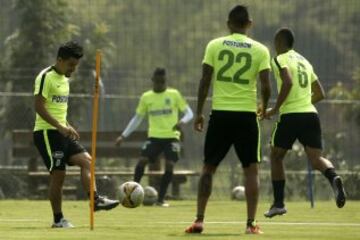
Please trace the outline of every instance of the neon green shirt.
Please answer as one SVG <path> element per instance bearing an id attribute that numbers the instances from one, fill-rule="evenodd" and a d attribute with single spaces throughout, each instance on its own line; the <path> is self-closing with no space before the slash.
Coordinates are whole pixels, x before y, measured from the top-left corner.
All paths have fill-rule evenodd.
<path id="1" fill-rule="evenodd" d="M 60 124 L 66 126 L 67 120 L 66 121 L 68 104 L 69 88 L 69 83 L 68 78 L 63 75 L 58 74 L 51 66 L 41 71 L 39 75 L 36 77 L 34 89 L 34 95 L 41 94 L 46 100 L 45 107 L 51 116 L 59 121 Z M 34 131 L 48 129 L 57 129 L 51 125 L 43 119 L 36 113 L 36 117 Z"/>
<path id="2" fill-rule="evenodd" d="M 178 90 L 169 88 L 168 88 L 163 92 L 157 93 L 152 90 L 146 92 L 141 96 L 140 101 L 137 107 L 136 113 L 142 116 L 148 115 L 149 124 L 148 133 L 148 137 L 161 138 L 175 138 L 179 139 L 180 135 L 180 132 L 173 129 L 173 127 L 177 124 L 179 116 L 179 109 L 182 113 L 188 105 L 183 97 Z"/>
<path id="3" fill-rule="evenodd" d="M 257 76 L 259 72 L 266 69 L 270 69 L 270 55 L 268 49 L 260 43 L 242 34 L 233 34 L 231 35 L 215 39 L 209 42 L 206 48 L 203 63 L 212 66 L 214 70 L 212 78 L 213 85 L 212 104 L 212 109 L 216 110 L 239 111 L 256 112 L 257 106 Z"/>
<path id="4" fill-rule="evenodd" d="M 272 65 L 277 83 L 278 93 L 280 90 L 282 85 L 282 81 L 280 77 L 280 73 L 279 69 L 287 68 L 289 72 L 292 79 L 293 85 L 286 99 L 283 103 L 280 108 L 280 114 L 286 113 L 317 112 L 315 107 L 311 102 L 311 84 L 318 79 L 317 75 L 314 73 L 312 65 L 300 54 L 293 50 L 290 50 L 287 52 L 279 55 L 272 60 Z"/>

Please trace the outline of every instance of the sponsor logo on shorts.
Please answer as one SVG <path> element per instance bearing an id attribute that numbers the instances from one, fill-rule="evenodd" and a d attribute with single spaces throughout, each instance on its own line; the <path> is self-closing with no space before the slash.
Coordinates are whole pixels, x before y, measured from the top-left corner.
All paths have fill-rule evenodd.
<path id="1" fill-rule="evenodd" d="M 143 144 L 142 149 L 143 150 L 145 150 L 147 147 L 151 142 L 149 141 L 147 141 Z"/>
<path id="2" fill-rule="evenodd" d="M 62 159 L 64 157 L 64 153 L 61 151 L 55 151 L 54 153 L 53 151 L 52 157 L 56 159 Z"/>
<path id="3" fill-rule="evenodd" d="M 180 143 L 176 142 L 172 142 L 171 145 L 173 153 L 174 152 L 180 152 Z"/>
<path id="4" fill-rule="evenodd" d="M 59 167 L 61 163 L 61 159 L 56 159 L 55 166 L 58 167 Z"/>

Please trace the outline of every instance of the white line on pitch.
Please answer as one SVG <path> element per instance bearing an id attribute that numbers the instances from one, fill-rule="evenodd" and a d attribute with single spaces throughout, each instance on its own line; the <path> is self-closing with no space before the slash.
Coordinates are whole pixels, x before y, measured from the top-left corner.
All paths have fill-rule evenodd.
<path id="1" fill-rule="evenodd" d="M 261 222 L 261 225 L 297 225 L 302 226 L 300 225 L 308 226 L 312 226 L 310 225 L 316 226 L 320 226 L 318 225 L 325 226 L 352 226 L 357 227 L 355 226 L 360 226 L 360 223 L 347 223 L 341 222 L 343 223 L 327 222 Z M 241 224 L 245 224 L 245 222 L 243 221 L 231 221 L 227 222 L 221 221 L 214 221 L 210 222 L 205 222 L 205 224 L 236 224 L 234 225 Z M 171 224 L 175 225 L 184 224 L 189 224 L 189 222 L 157 222 L 155 223 L 164 224 Z"/>
<path id="2" fill-rule="evenodd" d="M 0 222 L 44 222 L 38 219 L 0 219 Z"/>

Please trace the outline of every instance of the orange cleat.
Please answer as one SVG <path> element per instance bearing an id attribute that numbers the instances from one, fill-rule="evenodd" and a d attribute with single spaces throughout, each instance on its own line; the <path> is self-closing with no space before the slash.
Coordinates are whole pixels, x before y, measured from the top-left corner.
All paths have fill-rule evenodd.
<path id="1" fill-rule="evenodd" d="M 196 222 L 192 223 L 189 227 L 188 226 L 185 230 L 186 233 L 198 233 L 200 234 L 203 230 L 203 222 Z"/>
<path id="2" fill-rule="evenodd" d="M 263 234 L 263 233 L 260 229 L 259 225 L 257 224 L 255 223 L 257 222 L 253 222 L 251 226 L 247 226 L 245 233 L 248 234 Z"/>

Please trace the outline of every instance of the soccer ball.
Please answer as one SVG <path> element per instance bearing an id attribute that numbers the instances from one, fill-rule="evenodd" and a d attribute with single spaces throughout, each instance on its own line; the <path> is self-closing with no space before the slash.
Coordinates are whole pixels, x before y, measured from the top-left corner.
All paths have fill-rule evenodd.
<path id="1" fill-rule="evenodd" d="M 244 200 L 245 198 L 245 190 L 244 186 L 238 186 L 234 187 L 232 191 L 232 195 L 231 195 L 233 200 Z"/>
<path id="2" fill-rule="evenodd" d="M 137 207 L 143 202 L 144 196 L 144 191 L 141 185 L 135 182 L 130 181 L 122 184 L 119 189 L 120 189 L 120 201 L 123 206 L 129 208 L 133 208 Z"/>
<path id="3" fill-rule="evenodd" d="M 144 189 L 144 196 L 143 205 L 148 206 L 154 205 L 157 200 L 158 196 L 158 193 L 155 188 L 154 188 L 150 186 L 146 186 Z"/>

